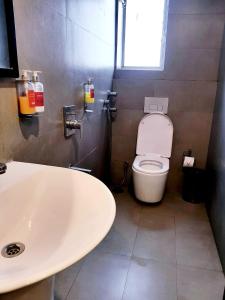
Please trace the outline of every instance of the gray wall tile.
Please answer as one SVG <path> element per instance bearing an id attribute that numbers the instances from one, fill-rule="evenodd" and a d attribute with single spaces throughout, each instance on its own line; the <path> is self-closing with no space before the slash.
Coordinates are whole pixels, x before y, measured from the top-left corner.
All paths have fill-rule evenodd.
<path id="1" fill-rule="evenodd" d="M 220 50 L 218 49 L 167 49 L 164 75 L 165 79 L 176 80 L 194 80 L 217 81 L 218 65 L 219 67 Z"/>
<path id="2" fill-rule="evenodd" d="M 107 144 L 109 134 L 106 115 L 102 110 L 103 104 L 99 99 L 106 99 L 107 90 L 111 88 L 114 63 L 114 3 L 108 0 L 94 1 L 80 1 L 52 0 L 48 1 L 38 0 L 28 4 L 25 0 L 14 0 L 15 17 L 18 49 L 19 65 L 20 69 L 37 69 L 43 71 L 42 80 L 45 86 L 46 112 L 38 118 L 28 122 L 19 121 L 15 85 L 12 80 L 0 80 L 0 161 L 6 161 L 11 159 L 62 166 L 67 166 L 71 163 L 92 168 L 95 175 L 103 177 Z M 77 135 L 69 139 L 64 138 L 63 131 L 62 107 L 66 105 L 75 104 L 80 116 L 83 105 L 83 84 L 89 76 L 94 77 L 96 89 L 96 102 L 94 106 L 94 113 L 85 117 L 82 136 Z"/>
<path id="3" fill-rule="evenodd" d="M 218 14 L 225 13 L 224 1 L 222 0 L 170 0 L 170 13 L 174 13 L 193 14 Z"/>
<path id="4" fill-rule="evenodd" d="M 211 221 L 222 264 L 225 271 L 225 224 L 224 220 L 225 212 L 225 190 L 224 186 L 225 170 L 225 120 L 224 116 L 225 112 L 225 35 L 224 37 L 221 60 L 220 65 L 220 70 L 217 95 L 214 114 L 209 148 L 209 152 L 207 164 L 207 168 L 209 180 L 208 189 L 208 210 Z"/>
<path id="5" fill-rule="evenodd" d="M 198 15 L 188 14 L 184 15 L 178 14 L 170 15 L 168 26 L 168 46 L 172 48 L 187 49 L 220 49 L 221 46 L 224 27 L 224 21 L 225 15 L 221 14 L 222 15 Z"/>
<path id="6" fill-rule="evenodd" d="M 169 107 L 169 112 L 179 112 L 177 111 L 186 112 L 197 112 L 195 111 L 204 112 L 212 112 L 214 107 L 214 102 L 216 94 L 217 83 L 212 81 L 211 82 L 199 81 L 169 81 L 163 80 L 165 81 L 154 81 L 154 96 L 159 97 L 169 97 L 170 102 Z"/>
<path id="7" fill-rule="evenodd" d="M 90 32 L 105 42 L 107 42 L 110 46 L 114 46 L 114 42 L 113 38 L 114 34 L 114 28 L 112 25 L 114 22 L 114 14 L 112 13 L 114 9 L 113 5 L 114 5 L 113 1 L 109 0 L 89 0 L 85 1 L 81 0 L 68 0 L 67 11 L 67 15 L 69 19 L 70 19 L 81 27 Z M 91 47 L 91 44 L 88 45 Z"/>
<path id="8" fill-rule="evenodd" d="M 114 89 L 119 92 L 118 93 L 117 102 L 119 110 L 120 109 L 139 109 L 143 110 L 143 104 L 144 106 L 143 98 L 146 96 L 154 96 L 154 86 L 152 81 L 146 80 L 138 80 L 134 78 L 135 79 L 128 79 L 114 80 Z"/>

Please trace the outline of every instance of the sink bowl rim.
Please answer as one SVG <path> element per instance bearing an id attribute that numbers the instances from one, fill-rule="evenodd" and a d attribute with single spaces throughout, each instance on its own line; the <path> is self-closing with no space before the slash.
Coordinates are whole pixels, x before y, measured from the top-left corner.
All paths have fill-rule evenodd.
<path id="1" fill-rule="evenodd" d="M 0 286 L 0 294 L 7 293 L 33 284 L 43 280 L 50 277 L 67 268 L 73 264 L 77 262 L 84 257 L 94 249 L 104 238 L 110 230 L 115 218 L 116 212 L 116 208 L 115 201 L 113 196 L 107 187 L 101 181 L 96 178 L 92 176 L 87 174 L 81 173 L 83 177 L 84 176 L 90 180 L 90 178 L 95 181 L 105 194 L 109 202 L 108 208 L 110 212 L 110 218 L 107 219 L 107 223 L 96 238 L 92 239 L 89 243 L 89 247 L 82 252 L 81 250 L 78 255 L 73 256 L 75 257 L 69 256 L 68 258 L 65 254 L 65 259 L 61 262 L 57 262 L 57 264 L 49 266 L 45 271 L 41 270 L 37 272 L 29 278 L 24 277 L 18 280 L 14 283 L 10 282 L 6 283 L 4 280 L 4 287 L 2 283 Z M 39 166 L 45 168 L 54 168 L 66 170 L 71 174 L 76 172 L 77 173 L 81 172 L 63 168 L 50 166 L 31 164 L 29 163 L 11 162 L 8 164 L 24 164 L 32 166 Z"/>

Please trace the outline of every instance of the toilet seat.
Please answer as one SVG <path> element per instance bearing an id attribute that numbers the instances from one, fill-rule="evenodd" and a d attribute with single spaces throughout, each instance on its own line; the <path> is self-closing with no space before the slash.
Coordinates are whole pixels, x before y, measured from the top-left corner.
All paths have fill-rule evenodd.
<path id="1" fill-rule="evenodd" d="M 136 157 L 133 164 L 133 169 L 138 172 L 146 174 L 160 174 L 167 173 L 169 170 L 169 159 L 167 158 L 162 157 L 156 154 L 149 154 L 147 155 L 140 155 L 136 156 Z"/>

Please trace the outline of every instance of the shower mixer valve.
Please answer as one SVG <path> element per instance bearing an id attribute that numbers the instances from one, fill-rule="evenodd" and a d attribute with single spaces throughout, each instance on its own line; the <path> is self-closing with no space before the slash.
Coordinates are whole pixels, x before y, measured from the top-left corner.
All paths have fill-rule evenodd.
<path id="1" fill-rule="evenodd" d="M 64 106 L 63 109 L 64 128 L 64 136 L 67 138 L 75 134 L 76 134 L 77 130 L 79 130 L 81 136 L 82 122 L 76 119 L 76 114 L 77 116 L 75 109 L 75 105 L 71 105 L 69 106 Z"/>

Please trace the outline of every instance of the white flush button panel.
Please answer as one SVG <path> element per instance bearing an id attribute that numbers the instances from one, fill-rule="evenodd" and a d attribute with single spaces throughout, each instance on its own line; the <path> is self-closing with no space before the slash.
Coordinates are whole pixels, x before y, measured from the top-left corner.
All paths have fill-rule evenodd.
<path id="1" fill-rule="evenodd" d="M 144 113 L 149 113 L 160 112 L 166 114 L 167 114 L 168 110 L 168 105 L 169 99 L 167 98 L 149 97 L 145 97 L 144 109 Z"/>

